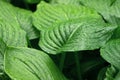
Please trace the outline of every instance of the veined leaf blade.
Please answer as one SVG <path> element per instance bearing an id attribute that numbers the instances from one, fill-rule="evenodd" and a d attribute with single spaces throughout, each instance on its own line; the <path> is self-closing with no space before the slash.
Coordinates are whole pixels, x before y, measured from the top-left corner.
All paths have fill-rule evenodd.
<path id="1" fill-rule="evenodd" d="M 55 24 L 53 23 L 64 22 L 68 20 L 78 19 L 82 17 L 88 17 L 88 16 L 90 17 L 102 19 L 100 15 L 97 15 L 99 14 L 95 11 L 85 7 L 81 6 L 71 5 L 55 4 L 54 5 L 45 3 L 46 2 L 41 2 L 39 5 L 38 3 L 37 10 L 34 14 L 33 17 L 33 23 L 38 30 L 44 30 L 52 26 L 53 25 Z"/>
<path id="2" fill-rule="evenodd" d="M 26 48 L 22 47 L 24 48 L 8 48 L 5 55 L 5 70 L 8 75 L 13 79 L 18 80 L 66 80 L 66 79 L 63 75 L 58 69 L 48 55 L 44 53 L 41 51 L 36 50 L 34 49 Z M 18 67 L 19 65 L 19 69 Z"/>
<path id="3" fill-rule="evenodd" d="M 8 3 L 1 1 L 0 4 L 0 19 L 4 20 L 5 21 L 9 24 L 13 24 L 14 26 L 19 27 L 25 31 L 26 31 L 27 35 L 29 38 L 29 39 L 33 39 L 39 37 L 38 35 L 40 35 L 36 32 L 38 32 L 32 25 L 32 12 L 27 10 L 22 9 L 15 7 L 9 3 Z M 4 15 L 3 13 L 4 11 Z"/>
<path id="4" fill-rule="evenodd" d="M 82 18 L 79 20 L 73 20 L 61 23 L 57 23 L 55 26 L 55 24 L 51 27 L 46 30 L 42 31 L 41 32 L 41 38 L 39 44 L 42 49 L 48 53 L 55 54 L 68 51 L 73 51 L 88 50 L 92 50 L 97 49 L 104 45 L 111 37 L 113 33 L 113 31 L 117 28 L 113 25 L 109 25 L 98 19 L 86 18 Z"/>
<path id="5" fill-rule="evenodd" d="M 72 4 L 76 5 L 80 5 L 80 1 L 78 0 L 51 0 L 51 2 L 49 3 L 56 4 L 67 4 L 65 5 L 69 4 L 74 5 Z"/>
<path id="6" fill-rule="evenodd" d="M 116 40 L 112 40 L 108 42 L 105 46 L 101 48 L 100 53 L 101 51 L 101 55 L 105 60 L 119 69 L 120 69 L 119 65 L 120 67 L 120 48 L 119 50 L 120 44 L 120 39 L 114 39 Z"/>
<path id="7" fill-rule="evenodd" d="M 95 9 L 98 13 L 102 15 L 105 20 L 106 21 L 110 23 L 118 25 L 118 29 L 114 32 L 113 38 L 120 38 L 119 34 L 120 30 L 120 25 L 119 27 L 120 23 L 120 19 L 119 21 L 120 17 L 120 5 L 119 7 L 120 3 L 120 0 L 80 0 L 81 3 L 85 6 Z"/>
<path id="8" fill-rule="evenodd" d="M 110 7 L 113 1 L 114 0 L 80 0 L 80 1 L 83 5 L 91 8 L 94 9 L 103 16 L 106 20 L 111 21 L 110 14 Z"/>
<path id="9" fill-rule="evenodd" d="M 21 47 L 27 47 L 26 33 L 26 32 L 20 29 L 20 27 L 14 26 L 16 25 L 6 23 L 6 21 L 0 20 L 0 38 L 5 42 L 7 46 Z"/>

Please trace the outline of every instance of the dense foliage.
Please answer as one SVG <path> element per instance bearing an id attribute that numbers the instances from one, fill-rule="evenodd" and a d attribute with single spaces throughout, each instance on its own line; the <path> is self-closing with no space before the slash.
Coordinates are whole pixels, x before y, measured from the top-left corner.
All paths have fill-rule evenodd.
<path id="1" fill-rule="evenodd" d="M 120 0 L 0 0 L 0 80 L 120 80 L 120 22 Z"/>

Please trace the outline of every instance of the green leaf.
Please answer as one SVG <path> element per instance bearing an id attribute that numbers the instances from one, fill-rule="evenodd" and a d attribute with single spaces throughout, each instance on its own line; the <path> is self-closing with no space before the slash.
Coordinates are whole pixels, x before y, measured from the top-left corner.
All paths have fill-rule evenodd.
<path id="1" fill-rule="evenodd" d="M 119 7 L 120 3 L 120 0 L 114 0 L 114 4 L 113 2 L 112 5 L 110 8 L 110 12 L 113 17 L 113 15 L 120 18 L 120 5 Z"/>
<path id="2" fill-rule="evenodd" d="M 57 4 L 53 5 L 48 4 L 44 2 L 41 2 L 38 6 L 37 11 L 34 13 L 33 18 L 34 18 L 33 22 L 37 29 L 40 30 L 41 30 L 41 37 L 40 44 L 39 44 L 42 49 L 48 53 L 54 54 L 59 53 L 63 51 L 73 51 L 86 50 L 90 50 L 97 49 L 100 47 L 111 37 L 112 33 L 112 31 L 117 27 L 114 25 L 109 25 L 105 24 L 100 15 L 98 15 L 95 11 L 88 8 L 82 6 L 68 5 Z M 98 30 L 98 34 L 97 32 Z M 91 32 L 88 32 L 89 31 Z"/>
<path id="3" fill-rule="evenodd" d="M 27 45 L 26 35 L 25 31 L 24 31 L 19 27 L 14 24 L 10 24 L 5 21 L 1 20 L 0 21 L 0 37 L 6 44 L 8 46 L 22 47 L 26 47 Z"/>
<path id="4" fill-rule="evenodd" d="M 33 13 L 29 11 L 23 9 L 17 8 L 16 7 L 17 12 L 16 13 L 17 19 L 19 23 L 19 24 L 23 30 L 25 30 L 27 33 L 28 38 L 31 39 L 38 38 L 39 36 L 39 32 L 34 26 L 33 28 L 32 21 L 32 15 Z"/>
<path id="5" fill-rule="evenodd" d="M 0 19 L 4 20 L 7 22 L 5 23 L 11 24 L 17 27 L 21 27 L 22 29 L 26 31 L 29 38 L 30 39 L 32 39 L 38 37 L 39 33 L 38 35 L 36 30 L 32 25 L 32 12 L 22 9 L 15 7 L 8 3 L 1 1 L 0 4 Z M 4 11 L 4 15 L 3 13 Z"/>
<path id="6" fill-rule="evenodd" d="M 2 20 L 0 16 L 0 72 L 2 72 L 1 75 L 4 71 L 3 66 L 4 59 L 3 61 L 4 57 L 4 55 L 6 47 L 7 46 L 22 47 L 27 47 L 27 45 L 26 32 L 24 31 L 19 27 L 14 24 L 10 23 L 7 23 L 3 18 Z"/>
<path id="7" fill-rule="evenodd" d="M 81 3 L 86 6 L 94 9 L 99 13 L 109 22 L 113 23 L 113 18 L 112 20 L 111 16 L 119 16 L 120 18 L 120 5 L 119 7 L 120 3 L 120 0 L 80 0 Z"/>
<path id="8" fill-rule="evenodd" d="M 52 5 L 53 4 L 57 3 L 58 4 L 69 4 L 74 5 L 72 4 L 76 5 L 80 5 L 80 1 L 78 0 L 51 0 Z"/>
<path id="9" fill-rule="evenodd" d="M 96 12 L 95 11 L 85 7 L 76 5 L 67 5 L 57 4 L 51 5 L 44 2 L 40 2 L 42 3 L 38 4 L 37 9 L 38 10 L 34 13 L 33 18 L 33 23 L 38 30 L 44 30 L 52 26 L 53 25 L 55 24 L 53 23 L 63 22 L 67 22 L 65 21 L 71 20 L 78 19 L 82 17 L 89 17 L 102 19 L 100 15 L 96 14 L 98 13 Z"/>
<path id="10" fill-rule="evenodd" d="M 104 45 L 110 38 L 113 33 L 113 32 L 116 28 L 115 25 L 111 25 L 107 24 L 102 21 L 98 19 L 86 18 L 82 18 L 78 20 L 72 20 L 68 21 L 55 24 L 43 31 L 41 31 L 41 35 L 40 42 L 39 44 L 42 49 L 48 53 L 54 54 L 63 52 L 64 51 L 73 51 L 88 50 L 92 50 L 97 49 Z"/>
<path id="11" fill-rule="evenodd" d="M 118 69 L 113 66 L 109 67 L 108 67 L 106 72 L 106 76 L 104 80 L 120 80 L 120 73 Z"/>
<path id="12" fill-rule="evenodd" d="M 111 5 L 111 10 L 110 11 L 112 12 L 110 12 L 112 16 L 111 15 L 112 21 L 111 22 L 116 24 L 117 26 L 118 24 L 118 27 L 114 33 L 113 38 L 120 38 L 120 34 L 119 36 L 120 30 L 120 5 L 119 7 L 120 3 L 120 0 L 116 0 L 112 6 Z"/>
<path id="13" fill-rule="evenodd" d="M 100 51 L 101 53 L 101 55 L 105 60 L 113 65 L 119 69 L 120 69 L 120 39 L 114 39 L 116 40 L 112 40 L 108 42 L 107 43 L 104 47 L 102 47 Z"/>
<path id="14" fill-rule="evenodd" d="M 22 47 L 24 48 L 8 48 L 5 54 L 5 72 L 14 80 L 66 80 L 66 79 L 61 73 L 55 65 L 48 55 L 40 51 L 34 49 L 26 48 Z"/>
<path id="15" fill-rule="evenodd" d="M 106 19 L 109 20 L 110 18 L 110 7 L 113 1 L 114 0 L 80 0 L 81 3 L 86 6 L 94 9 L 99 13 Z"/>
<path id="16" fill-rule="evenodd" d="M 120 32 L 120 25 L 119 27 L 120 23 L 120 18 L 119 20 L 120 16 L 120 5 L 119 7 L 120 3 L 120 0 L 80 0 L 81 3 L 85 6 L 95 9 L 98 13 L 102 15 L 105 20 L 110 23 L 115 24 L 119 26 L 118 28 L 114 33 L 113 38 L 120 38 L 119 34 Z"/>

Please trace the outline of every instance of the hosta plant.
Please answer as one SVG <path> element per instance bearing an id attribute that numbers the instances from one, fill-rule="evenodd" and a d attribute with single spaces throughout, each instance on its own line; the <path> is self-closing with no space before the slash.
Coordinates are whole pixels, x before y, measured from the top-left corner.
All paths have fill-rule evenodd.
<path id="1" fill-rule="evenodd" d="M 0 3 L 0 80 L 120 80 L 120 48 L 119 50 L 120 44 L 120 34 L 119 36 L 120 30 L 120 0 L 18 0 L 17 2 L 14 0 L 1 0 Z"/>

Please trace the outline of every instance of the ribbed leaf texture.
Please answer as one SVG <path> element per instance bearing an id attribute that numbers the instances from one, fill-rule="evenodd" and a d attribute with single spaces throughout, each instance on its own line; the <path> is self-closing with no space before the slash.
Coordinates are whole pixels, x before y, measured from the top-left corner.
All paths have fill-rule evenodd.
<path id="1" fill-rule="evenodd" d="M 113 17 L 113 16 L 120 17 L 120 5 L 119 7 L 120 3 L 120 0 L 80 0 L 81 3 L 86 6 L 94 9 L 98 12 L 108 21 L 112 23 L 114 23 L 114 19 L 112 18 L 111 19 L 111 15 Z"/>
<path id="2" fill-rule="evenodd" d="M 0 37 L 6 44 L 8 46 L 22 47 L 26 47 L 27 45 L 26 35 L 25 31 L 24 31 L 19 27 L 15 25 L 7 23 L 6 21 L 0 20 Z"/>
<path id="3" fill-rule="evenodd" d="M 112 23 L 113 23 L 113 18 L 112 20 L 111 16 L 116 15 L 117 15 L 116 12 L 119 13 L 120 11 L 118 4 L 119 6 L 119 0 L 80 0 L 81 3 L 86 6 L 94 9 L 98 12 L 108 21 Z M 115 14 L 114 15 L 114 13 L 115 13 Z"/>
<path id="4" fill-rule="evenodd" d="M 110 6 L 110 11 L 111 15 L 113 15 L 120 18 L 120 0 L 114 0 L 111 7 Z"/>
<path id="5" fill-rule="evenodd" d="M 32 25 L 32 12 L 22 9 L 15 7 L 10 4 L 3 1 L 0 1 L 0 19 L 4 20 L 7 22 L 5 23 L 11 24 L 17 27 L 20 27 L 27 32 L 27 37 L 28 35 L 29 39 L 33 39 L 39 36 L 38 35 L 38 34 L 36 30 Z M 4 11 L 4 15 L 3 13 Z"/>
<path id="6" fill-rule="evenodd" d="M 51 5 L 44 2 L 41 2 L 38 6 L 38 8 L 33 17 L 34 19 L 34 24 L 37 28 L 37 29 L 41 30 L 41 35 L 40 42 L 39 44 L 42 49 L 48 53 L 54 54 L 63 52 L 64 51 L 71 51 L 88 50 L 92 50 L 97 49 L 103 45 L 104 45 L 107 40 L 111 37 L 113 30 L 117 29 L 115 25 L 109 25 L 104 22 L 99 14 L 93 10 L 90 9 L 82 6 L 64 5 L 61 4 Z"/>
<path id="7" fill-rule="evenodd" d="M 104 45 L 106 42 L 107 41 L 108 41 L 111 36 L 114 29 L 116 29 L 117 28 L 113 25 L 109 25 L 102 22 L 97 19 L 85 18 L 81 18 L 80 20 L 76 20 L 72 21 L 72 20 L 66 22 L 58 23 L 53 25 L 49 28 L 47 30 L 41 31 L 40 46 L 42 49 L 49 53 L 53 54 L 60 53 L 66 51 L 71 51 L 88 50 L 92 50 L 97 49 Z"/>
<path id="8" fill-rule="evenodd" d="M 120 5 L 119 7 L 120 3 L 120 0 L 80 0 L 81 3 L 86 6 L 94 9 L 103 16 L 103 17 L 107 22 L 118 25 L 119 26 L 118 28 L 114 33 L 113 37 L 116 38 L 120 38 L 120 36 L 118 35 L 120 32 L 120 25 L 119 27 L 120 24 Z"/>
<path id="9" fill-rule="evenodd" d="M 33 23 L 38 30 L 44 30 L 52 26 L 53 24 L 54 26 L 54 23 L 62 22 L 66 22 L 67 20 L 71 20 L 78 19 L 82 17 L 87 17 L 98 18 L 102 19 L 101 18 L 94 10 L 89 10 L 91 9 L 81 6 L 69 5 L 55 4 L 51 5 L 44 2 L 40 2 L 42 3 L 38 4 L 37 9 L 38 10 L 34 13 L 33 18 Z"/>
<path id="10" fill-rule="evenodd" d="M 19 23 L 19 24 L 23 30 L 27 32 L 27 35 L 29 39 L 34 39 L 39 37 L 39 32 L 34 26 L 33 28 L 32 19 L 32 15 L 33 13 L 29 11 L 22 9 L 16 8 L 17 12 L 16 11 L 17 20 Z"/>
<path id="11" fill-rule="evenodd" d="M 34 49 L 26 48 L 8 48 L 5 55 L 5 70 L 10 77 L 14 80 L 66 80 L 66 79 L 60 72 L 53 62 L 48 55 L 40 51 Z"/>
<path id="12" fill-rule="evenodd" d="M 76 5 L 80 5 L 80 1 L 78 0 L 51 0 L 52 5 L 53 4 L 57 4 L 55 3 L 60 4 L 67 4 Z"/>
<path id="13" fill-rule="evenodd" d="M 94 9 L 101 14 L 104 18 L 108 20 L 109 18 L 110 20 L 110 7 L 113 1 L 114 0 L 80 0 L 81 3 L 86 6 Z"/>
<path id="14" fill-rule="evenodd" d="M 101 55 L 105 60 L 113 65 L 119 69 L 120 69 L 120 39 L 114 39 L 116 40 L 112 40 L 108 42 L 105 46 L 101 48 L 100 53 L 101 51 Z"/>

